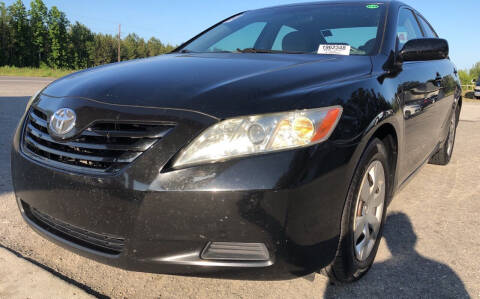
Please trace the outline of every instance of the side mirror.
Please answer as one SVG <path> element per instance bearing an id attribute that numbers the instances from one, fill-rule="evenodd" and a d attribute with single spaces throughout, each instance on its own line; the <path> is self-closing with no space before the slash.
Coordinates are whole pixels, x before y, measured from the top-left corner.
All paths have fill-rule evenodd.
<path id="1" fill-rule="evenodd" d="M 443 39 L 433 38 L 424 38 L 420 39 L 415 39 L 411 40 L 406 43 L 398 54 L 398 58 L 399 62 L 412 61 L 418 61 L 439 60 L 448 58 L 449 54 L 449 46 L 447 41 Z"/>

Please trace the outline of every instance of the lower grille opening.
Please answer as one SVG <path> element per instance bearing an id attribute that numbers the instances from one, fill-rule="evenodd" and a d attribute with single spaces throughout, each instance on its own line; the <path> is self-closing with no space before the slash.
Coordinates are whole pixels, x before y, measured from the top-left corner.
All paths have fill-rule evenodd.
<path id="1" fill-rule="evenodd" d="M 121 237 L 105 234 L 97 233 L 80 228 L 54 218 L 39 211 L 22 201 L 22 205 L 28 218 L 40 227 L 57 236 L 63 239 L 83 247 L 106 254 L 113 255 L 118 255 L 122 253 L 125 245 L 125 239 Z"/>

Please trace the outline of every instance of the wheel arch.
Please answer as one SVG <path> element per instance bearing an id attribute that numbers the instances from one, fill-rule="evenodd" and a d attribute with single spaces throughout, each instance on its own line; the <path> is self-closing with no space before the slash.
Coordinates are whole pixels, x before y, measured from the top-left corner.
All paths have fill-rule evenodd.
<path id="1" fill-rule="evenodd" d="M 393 114 L 379 122 L 379 117 L 374 120 L 372 125 L 367 130 L 357 148 L 354 161 L 355 165 L 354 169 L 356 170 L 361 157 L 368 146 L 373 139 L 377 138 L 383 142 L 387 150 L 389 157 L 390 169 L 389 182 L 390 189 L 389 187 L 390 200 L 398 187 L 399 171 L 399 161 L 401 160 L 402 150 L 401 144 L 402 144 L 402 134 L 403 132 L 395 114 Z"/>
<path id="2" fill-rule="evenodd" d="M 393 195 L 394 190 L 396 183 L 396 177 L 398 165 L 399 141 L 397 132 L 393 124 L 386 122 L 376 128 L 372 135 L 366 144 L 368 145 L 375 137 L 381 140 L 387 149 L 389 166 L 390 167 L 389 184 L 390 187 L 389 194 Z"/>

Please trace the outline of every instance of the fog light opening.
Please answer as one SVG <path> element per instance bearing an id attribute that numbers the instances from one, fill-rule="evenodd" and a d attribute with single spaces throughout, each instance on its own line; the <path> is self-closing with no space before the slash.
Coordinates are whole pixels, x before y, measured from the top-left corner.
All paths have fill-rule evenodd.
<path id="1" fill-rule="evenodd" d="M 210 242 L 204 249 L 201 254 L 201 258 L 207 260 L 219 260 L 242 261 L 267 261 L 271 258 L 265 244 L 261 243 L 244 243 L 222 242 Z"/>

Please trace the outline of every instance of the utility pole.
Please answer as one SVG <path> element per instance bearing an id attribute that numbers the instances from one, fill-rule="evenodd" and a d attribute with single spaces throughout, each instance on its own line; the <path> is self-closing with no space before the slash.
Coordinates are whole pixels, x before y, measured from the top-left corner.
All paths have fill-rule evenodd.
<path id="1" fill-rule="evenodd" d="M 118 62 L 122 61 L 121 60 L 121 52 L 120 54 L 121 50 L 121 24 L 119 24 L 118 31 L 118 48 L 117 52 L 118 56 Z"/>

